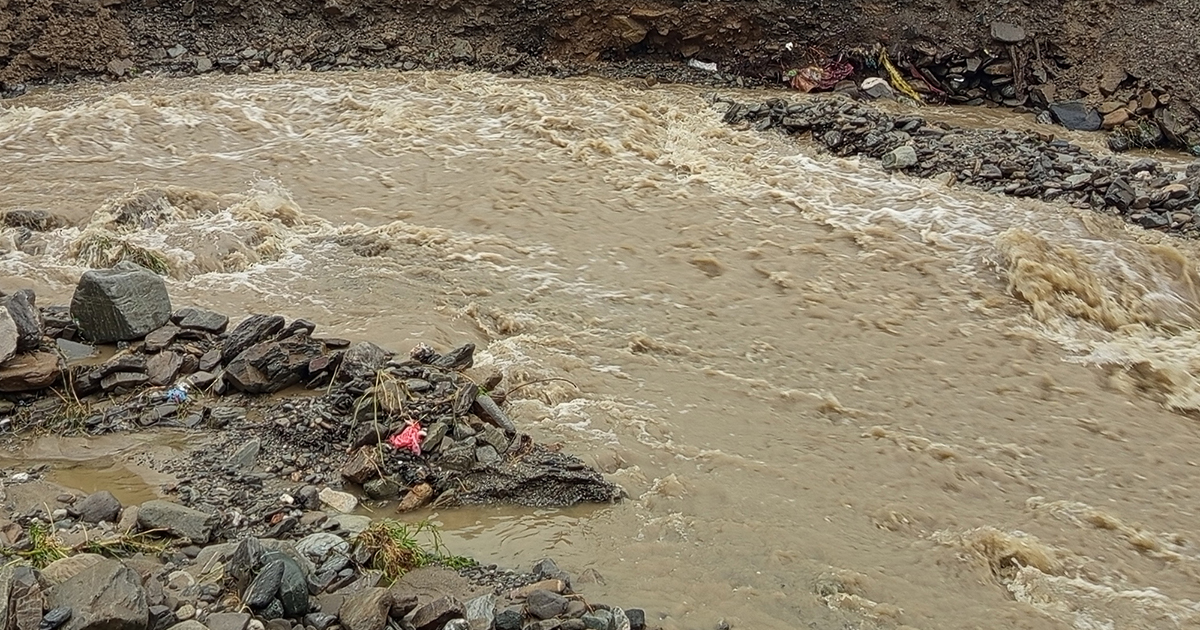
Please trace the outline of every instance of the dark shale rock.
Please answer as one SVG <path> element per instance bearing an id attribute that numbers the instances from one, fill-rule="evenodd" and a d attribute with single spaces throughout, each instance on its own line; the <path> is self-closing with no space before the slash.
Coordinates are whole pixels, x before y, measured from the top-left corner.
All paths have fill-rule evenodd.
<path id="1" fill-rule="evenodd" d="M 71 316 L 78 322 L 81 332 L 91 341 L 101 343 L 135 340 L 164 325 L 170 318 L 171 306 L 163 278 L 147 269 L 127 261 L 106 270 L 90 270 L 83 274 L 76 288 L 71 304 Z"/>
<path id="2" fill-rule="evenodd" d="M 286 320 L 281 316 L 277 315 L 251 315 L 236 326 L 226 339 L 222 347 L 221 358 L 223 363 L 228 363 L 250 347 L 273 336 L 283 329 Z"/>

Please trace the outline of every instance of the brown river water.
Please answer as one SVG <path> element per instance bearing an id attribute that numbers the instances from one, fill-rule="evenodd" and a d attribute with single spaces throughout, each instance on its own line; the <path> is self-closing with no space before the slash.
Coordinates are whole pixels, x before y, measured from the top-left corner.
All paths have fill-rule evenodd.
<path id="1" fill-rule="evenodd" d="M 64 303 L 81 271 L 123 242 L 150 250 L 170 263 L 172 299 L 238 314 L 270 312 L 313 319 L 326 331 L 406 351 L 419 340 L 444 348 L 473 340 L 479 366 L 503 369 L 510 384 L 554 377 L 514 393 L 509 406 L 520 427 L 586 457 L 627 490 L 629 499 L 617 505 L 559 510 L 477 509 L 438 513 L 452 551 L 507 565 L 527 565 L 548 554 L 574 574 L 595 568 L 605 583 L 584 586 L 589 599 L 642 607 L 665 628 L 713 628 L 722 617 L 734 628 L 904 628 L 1156 629 L 1200 626 L 1200 522 L 1196 517 L 1200 454 L 1197 247 L 1076 209 L 1002 197 L 884 173 L 875 164 L 824 156 L 784 138 L 727 127 L 699 88 L 589 79 L 531 80 L 486 75 L 378 72 L 137 81 L 38 93 L 0 104 L 0 208 L 49 209 L 74 223 L 14 249 L 12 230 L 0 238 L 0 289 L 34 286 L 42 303 Z M 116 226 L 109 211 L 120 199 L 154 189 L 162 219 L 142 227 Z M 107 444 L 95 469 L 125 480 L 144 473 L 119 465 L 120 448 Z M 1013 115 L 949 113 L 965 124 L 1031 125 Z M 38 451 L 67 470 L 77 464 L 72 445 L 49 442 Z"/>

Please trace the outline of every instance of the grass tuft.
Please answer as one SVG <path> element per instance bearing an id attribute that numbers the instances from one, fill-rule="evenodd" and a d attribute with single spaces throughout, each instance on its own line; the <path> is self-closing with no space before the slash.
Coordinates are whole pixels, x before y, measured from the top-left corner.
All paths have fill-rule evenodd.
<path id="1" fill-rule="evenodd" d="M 476 565 L 475 561 L 465 557 L 446 554 L 438 528 L 427 520 L 413 524 L 387 519 L 374 522 L 357 537 L 357 544 L 370 552 L 372 558 L 370 568 L 381 571 L 388 580 L 393 581 L 414 569 L 438 564 L 455 570 Z"/>
<path id="2" fill-rule="evenodd" d="M 34 523 L 30 527 L 28 533 L 30 544 L 29 549 L 20 551 L 9 548 L 0 548 L 0 554 L 27 561 L 36 568 L 41 569 L 58 560 L 82 553 L 92 553 L 114 558 L 126 557 L 133 554 L 142 553 L 156 555 L 164 551 L 168 546 L 166 542 L 153 537 L 154 532 L 133 533 L 129 532 L 101 540 L 89 540 L 73 547 L 62 542 L 53 531 L 53 524 Z"/>

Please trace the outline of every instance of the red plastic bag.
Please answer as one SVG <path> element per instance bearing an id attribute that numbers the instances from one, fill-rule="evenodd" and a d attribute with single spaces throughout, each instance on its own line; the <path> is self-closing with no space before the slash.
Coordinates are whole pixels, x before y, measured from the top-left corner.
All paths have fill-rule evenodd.
<path id="1" fill-rule="evenodd" d="M 404 430 L 388 438 L 388 443 L 396 449 L 407 449 L 417 455 L 421 455 L 421 443 L 426 434 L 425 430 L 421 428 L 420 424 L 414 423 L 408 425 Z"/>

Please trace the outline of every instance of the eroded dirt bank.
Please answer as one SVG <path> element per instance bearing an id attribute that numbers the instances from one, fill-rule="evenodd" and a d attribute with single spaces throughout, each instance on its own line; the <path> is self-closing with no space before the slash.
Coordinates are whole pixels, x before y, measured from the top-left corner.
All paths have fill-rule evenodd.
<path id="1" fill-rule="evenodd" d="M 874 70 L 880 44 L 886 47 L 899 72 L 930 100 L 1044 106 L 1049 102 L 1083 100 L 1106 114 L 1116 105 L 1127 105 L 1132 118 L 1143 116 L 1165 132 L 1149 140 L 1183 149 L 1200 144 L 1195 128 L 1196 73 L 1191 71 L 1196 58 L 1188 24 L 1200 21 L 1200 2 L 1193 0 L 1127 3 L 1069 1 L 1064 3 L 954 2 L 945 0 L 824 2 L 577 2 L 570 0 L 536 0 L 524 2 L 380 2 L 376 0 L 304 0 L 286 3 L 251 0 L 0 0 L 0 88 L 11 96 L 29 84 L 87 76 L 124 77 L 155 70 L 186 73 L 391 66 L 406 69 L 464 66 L 521 73 L 562 74 L 596 69 L 695 81 L 714 79 L 704 71 L 679 67 L 686 60 L 717 63 L 719 81 L 758 79 L 778 82 L 791 71 L 838 58 L 853 61 L 857 71 Z M 1155 108 L 1170 110 L 1169 120 L 1150 116 Z M 1017 27 L 1016 31 L 995 31 L 996 22 Z M 1141 105 L 1147 92 L 1157 101 L 1147 109 Z"/>

